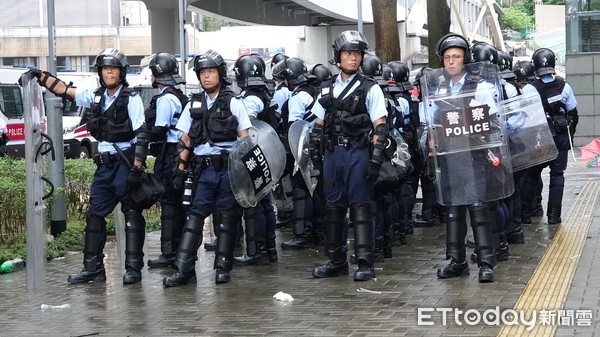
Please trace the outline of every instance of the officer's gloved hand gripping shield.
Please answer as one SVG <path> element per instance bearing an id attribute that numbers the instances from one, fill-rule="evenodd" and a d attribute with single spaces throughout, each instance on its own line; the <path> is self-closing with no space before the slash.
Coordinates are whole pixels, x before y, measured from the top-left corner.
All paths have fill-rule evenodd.
<path id="1" fill-rule="evenodd" d="M 533 92 L 511 98 L 503 102 L 501 113 L 504 115 L 506 121 L 508 142 L 511 156 L 511 160 L 514 172 L 520 171 L 536 165 L 554 160 L 558 156 L 558 151 L 551 132 L 540 96 L 537 92 Z"/>
<path id="2" fill-rule="evenodd" d="M 282 175 L 285 167 L 285 150 L 276 132 L 271 126 L 264 122 L 258 120 L 252 119 L 252 126 L 249 130 L 249 137 L 240 138 L 234 144 L 228 158 L 228 170 L 230 182 L 235 198 L 241 207 L 246 208 L 254 207 L 257 203 L 268 194 Z"/>
<path id="3" fill-rule="evenodd" d="M 506 198 L 514 192 L 514 185 L 512 177 L 512 167 L 506 137 L 506 125 L 500 101 L 500 78 L 497 71 L 486 66 L 483 72 L 481 63 L 471 63 L 464 66 L 465 75 L 461 89 L 453 93 L 451 86 L 451 77 L 446 69 L 436 70 L 440 74 L 439 81 L 432 81 L 425 78 L 421 79 L 428 123 L 431 139 L 428 145 L 433 156 L 435 175 L 436 195 L 439 203 L 443 205 L 471 205 Z"/>
<path id="4" fill-rule="evenodd" d="M 296 174 L 299 170 L 311 195 L 312 195 L 316 188 L 320 172 L 316 169 L 310 155 L 311 148 L 310 139 L 310 134 L 315 122 L 309 122 L 302 120 L 297 120 L 293 122 L 288 131 L 288 140 L 291 152 L 295 160 L 294 165 L 293 174 Z"/>

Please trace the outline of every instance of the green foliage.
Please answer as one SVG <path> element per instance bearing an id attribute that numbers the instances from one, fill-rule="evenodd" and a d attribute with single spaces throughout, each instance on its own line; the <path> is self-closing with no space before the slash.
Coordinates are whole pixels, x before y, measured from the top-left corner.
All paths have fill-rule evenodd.
<path id="1" fill-rule="evenodd" d="M 499 19 L 500 25 L 502 29 L 510 29 L 521 32 L 525 32 L 527 28 L 532 28 L 534 24 L 534 19 L 533 15 L 528 15 L 523 7 L 508 7 L 503 9 L 504 13 Z"/>

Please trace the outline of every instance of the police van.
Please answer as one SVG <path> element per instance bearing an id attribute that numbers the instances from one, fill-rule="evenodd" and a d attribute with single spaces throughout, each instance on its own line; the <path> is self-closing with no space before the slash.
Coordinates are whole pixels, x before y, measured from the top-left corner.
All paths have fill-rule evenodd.
<path id="1" fill-rule="evenodd" d="M 14 157 L 24 157 L 25 151 L 24 109 L 22 91 L 18 83 L 20 76 L 29 69 L 5 67 L 0 69 L 0 116 L 7 124 L 7 135 L 9 139 L 6 145 L 7 154 Z M 85 127 L 81 125 L 80 109 L 71 101 L 67 100 L 63 110 L 63 114 L 64 154 L 66 158 L 77 158 L 88 157 L 97 151 L 97 141 L 90 136 Z M 72 82 L 78 85 L 86 83 L 90 85 L 98 86 L 97 74 L 89 73 L 59 73 L 58 77 L 68 82 Z M 46 116 L 42 116 L 42 129 L 46 132 Z"/>

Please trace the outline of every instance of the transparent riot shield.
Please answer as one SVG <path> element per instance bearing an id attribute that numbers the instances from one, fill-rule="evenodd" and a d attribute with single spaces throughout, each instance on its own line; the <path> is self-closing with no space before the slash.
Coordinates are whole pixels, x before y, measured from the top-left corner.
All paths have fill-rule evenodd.
<path id="1" fill-rule="evenodd" d="M 310 134 L 315 122 L 309 122 L 302 120 L 298 120 L 293 122 L 288 131 L 288 140 L 290 145 L 290 149 L 295 160 L 293 174 L 300 172 L 304 180 L 311 195 L 316 188 L 320 172 L 314 167 L 310 154 Z"/>
<path id="2" fill-rule="evenodd" d="M 280 178 L 285 167 L 285 150 L 277 134 L 273 128 L 266 123 L 258 120 L 252 120 L 252 126 L 250 129 L 250 136 L 237 140 L 229 154 L 228 169 L 230 181 L 234 195 L 241 207 L 246 208 L 253 207 L 270 192 L 274 185 Z"/>
<path id="3" fill-rule="evenodd" d="M 501 113 L 500 96 L 500 79 L 494 67 L 483 67 L 478 62 L 460 68 L 439 70 L 443 75 L 439 79 L 439 85 L 435 87 L 426 84 L 423 86 L 426 112 L 429 128 L 430 140 L 428 147 L 434 158 L 436 194 L 439 203 L 443 205 L 467 205 L 502 199 L 511 195 L 514 191 L 511 161 L 506 139 L 506 123 Z"/>
<path id="4" fill-rule="evenodd" d="M 518 171 L 543 163 L 553 160 L 557 157 L 558 153 L 546 116 L 539 94 L 535 92 L 513 97 L 503 102 L 502 111 L 507 124 L 507 133 L 513 171 Z"/>

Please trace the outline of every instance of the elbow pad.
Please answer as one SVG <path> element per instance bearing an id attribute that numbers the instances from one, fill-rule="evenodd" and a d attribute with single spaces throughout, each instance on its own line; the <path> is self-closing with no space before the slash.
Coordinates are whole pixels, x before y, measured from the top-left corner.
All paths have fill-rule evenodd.
<path id="1" fill-rule="evenodd" d="M 166 141 L 168 128 L 164 126 L 154 126 L 150 131 L 150 140 L 153 142 L 157 142 Z"/>
<path id="2" fill-rule="evenodd" d="M 137 131 L 137 139 L 134 150 L 134 159 L 139 161 L 145 162 L 148 150 L 149 136 L 144 125 Z"/>
<path id="3" fill-rule="evenodd" d="M 374 133 L 377 137 L 377 141 L 373 147 L 373 152 L 369 163 L 376 166 L 380 166 L 383 162 L 384 158 L 384 153 L 387 140 L 389 133 L 389 127 L 386 123 L 382 123 L 377 126 Z"/>

